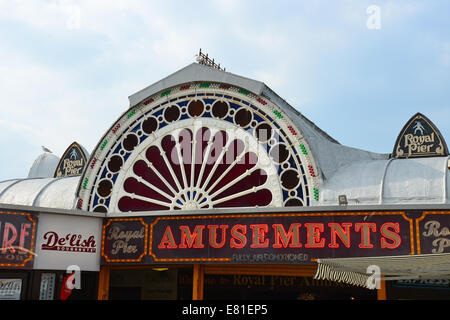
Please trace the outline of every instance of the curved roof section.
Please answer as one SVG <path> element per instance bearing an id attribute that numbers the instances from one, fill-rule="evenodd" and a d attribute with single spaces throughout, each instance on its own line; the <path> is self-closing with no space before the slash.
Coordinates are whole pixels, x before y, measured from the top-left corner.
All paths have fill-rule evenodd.
<path id="1" fill-rule="evenodd" d="M 142 102 L 147 98 L 165 89 L 191 82 L 204 81 L 225 83 L 240 87 L 249 91 L 257 95 L 263 95 L 278 105 L 290 118 L 298 127 L 302 132 L 310 147 L 320 172 L 319 177 L 321 180 L 325 180 L 333 174 L 339 167 L 347 165 L 355 161 L 364 160 L 372 160 L 387 159 L 389 154 L 379 154 L 345 146 L 340 144 L 280 97 L 264 83 L 210 67 L 196 63 L 192 63 L 184 68 L 141 90 L 129 97 L 130 107 L 133 107 Z"/>
<path id="2" fill-rule="evenodd" d="M 147 98 L 165 89 L 183 84 L 188 82 L 205 81 L 217 82 L 231 84 L 245 89 L 256 94 L 260 95 L 265 85 L 261 82 L 210 67 L 205 66 L 197 63 L 193 63 L 162 79 L 155 83 L 137 92 L 129 97 L 130 107 L 134 106 L 145 100 Z"/>
<path id="3" fill-rule="evenodd" d="M 432 158 L 369 160 L 359 161 L 341 168 L 326 182 L 322 186 L 318 206 L 331 206 L 338 205 L 338 195 L 346 194 L 349 205 L 379 205 L 402 204 L 450 204 L 450 174 L 449 165 L 450 157 L 434 157 Z M 0 203 L 7 204 L 66 209 L 74 209 L 76 198 L 75 194 L 80 177 L 19 179 L 0 182 Z"/>
<path id="4" fill-rule="evenodd" d="M 265 87 L 263 94 L 282 108 L 283 110 L 298 127 L 302 132 L 309 145 L 321 174 L 320 175 L 321 180 L 325 181 L 335 173 L 338 168 L 345 166 L 358 161 L 369 160 L 375 160 L 388 159 L 390 154 L 380 154 L 367 151 L 342 145 L 316 126 L 315 124 L 305 117 L 297 110 L 291 106 L 284 100 L 277 95 L 269 88 Z"/>
<path id="5" fill-rule="evenodd" d="M 35 178 L 11 180 L 0 182 L 0 203 L 15 205 L 21 205 L 41 207 L 65 209 L 69 210 L 75 208 L 76 189 L 80 176 L 75 177 L 59 178 Z"/>
<path id="6" fill-rule="evenodd" d="M 37 157 L 29 171 L 28 178 L 46 178 L 53 177 L 57 166 L 60 160 L 60 158 L 53 154 L 46 152 Z"/>
<path id="7" fill-rule="evenodd" d="M 429 158 L 401 159 L 393 159 L 366 161 L 359 161 L 341 168 L 322 186 L 318 205 L 338 205 L 338 195 L 347 195 L 348 205 L 399 204 L 450 204 L 450 171 L 448 165 L 449 157 L 431 157 Z"/>

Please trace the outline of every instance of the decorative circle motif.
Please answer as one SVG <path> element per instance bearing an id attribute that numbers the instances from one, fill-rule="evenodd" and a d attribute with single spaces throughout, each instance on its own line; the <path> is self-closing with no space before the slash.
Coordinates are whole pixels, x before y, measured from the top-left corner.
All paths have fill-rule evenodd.
<path id="1" fill-rule="evenodd" d="M 304 205 L 302 201 L 298 198 L 290 198 L 290 199 L 286 201 L 284 205 L 287 206 L 302 206 Z"/>
<path id="2" fill-rule="evenodd" d="M 297 186 L 300 181 L 297 171 L 291 169 L 283 172 L 281 176 L 281 182 L 283 187 L 288 190 L 293 189 Z"/>
<path id="3" fill-rule="evenodd" d="M 280 164 L 284 162 L 288 159 L 289 155 L 289 151 L 286 146 L 285 144 L 276 144 L 271 148 L 269 153 L 274 162 Z"/>
<path id="4" fill-rule="evenodd" d="M 132 151 L 137 145 L 139 140 L 137 136 L 135 134 L 129 133 L 123 141 L 123 146 L 126 151 Z"/>
<path id="5" fill-rule="evenodd" d="M 272 127 L 267 123 L 262 123 L 256 127 L 255 134 L 258 141 L 263 143 L 268 141 L 271 138 L 272 134 Z"/>
<path id="6" fill-rule="evenodd" d="M 93 210 L 95 212 L 103 213 L 107 213 L 108 211 L 106 207 L 102 205 L 100 205 L 96 206 Z"/>
<path id="7" fill-rule="evenodd" d="M 216 101 L 213 106 L 212 109 L 212 115 L 217 118 L 222 119 L 228 114 L 229 108 L 228 104 L 226 102 L 220 101 Z"/>
<path id="8" fill-rule="evenodd" d="M 101 180 L 97 188 L 97 193 L 102 197 L 106 197 L 110 195 L 112 190 L 113 185 L 112 184 L 110 180 L 104 179 L 105 180 Z"/>
<path id="9" fill-rule="evenodd" d="M 113 173 L 118 173 L 121 168 L 123 164 L 123 160 L 121 156 L 117 155 L 115 155 L 111 157 L 108 163 L 108 169 Z"/>
<path id="10" fill-rule="evenodd" d="M 244 128 L 248 126 L 250 123 L 252 119 L 252 112 L 249 110 L 245 108 L 241 108 L 241 109 L 237 111 L 234 117 L 235 123 Z"/>
<path id="11" fill-rule="evenodd" d="M 203 113 L 204 109 L 204 105 L 202 101 L 198 100 L 194 100 L 189 103 L 188 110 L 190 116 L 193 117 L 197 117 L 201 115 Z"/>
<path id="12" fill-rule="evenodd" d="M 169 106 L 164 112 L 164 117 L 167 122 L 172 122 L 177 121 L 180 115 L 180 110 L 177 106 L 173 105 L 171 106 Z"/>
<path id="13" fill-rule="evenodd" d="M 157 130 L 158 126 L 158 121 L 153 117 L 151 117 L 143 121 L 142 125 L 142 129 L 146 134 L 150 134 Z"/>

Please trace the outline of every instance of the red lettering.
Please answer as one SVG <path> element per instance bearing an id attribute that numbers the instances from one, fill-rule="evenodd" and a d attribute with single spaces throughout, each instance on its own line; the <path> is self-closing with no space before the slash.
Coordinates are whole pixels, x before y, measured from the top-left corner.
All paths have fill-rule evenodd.
<path id="1" fill-rule="evenodd" d="M 25 252 L 26 251 L 24 247 L 25 243 L 25 237 L 29 235 L 29 232 L 26 230 L 31 227 L 31 224 L 27 223 L 23 223 L 21 226 L 21 230 L 19 242 L 20 251 L 23 252 Z"/>
<path id="2" fill-rule="evenodd" d="M 52 231 L 48 231 L 50 232 L 45 233 L 43 237 L 45 241 L 46 239 L 47 241 L 47 243 L 42 245 L 42 247 L 46 247 L 50 248 L 54 247 L 57 243 L 58 239 L 58 235 L 54 232 Z"/>
<path id="3" fill-rule="evenodd" d="M 307 242 L 305 245 L 306 248 L 323 248 L 325 245 L 325 240 L 323 237 L 321 240 L 321 234 L 324 230 L 324 224 L 322 223 L 306 223 L 305 226 L 307 230 Z"/>
<path id="4" fill-rule="evenodd" d="M 361 243 L 359 244 L 359 248 L 373 248 L 373 244 L 371 244 L 370 239 L 370 231 L 375 232 L 376 232 L 376 224 L 374 223 L 355 223 L 355 231 L 359 232 L 361 229 Z"/>
<path id="5" fill-rule="evenodd" d="M 177 246 L 174 239 L 172 231 L 170 227 L 171 226 L 167 226 L 161 241 L 159 245 L 158 246 L 159 249 L 173 249 L 177 248 Z"/>
<path id="6" fill-rule="evenodd" d="M 57 241 L 58 245 L 63 246 L 66 244 L 66 239 L 62 238 L 61 238 Z M 67 235 L 66 237 L 68 240 L 69 235 Z"/>
<path id="7" fill-rule="evenodd" d="M 203 239 L 202 234 L 203 236 L 203 231 L 205 227 L 204 225 L 196 225 L 192 234 L 190 231 L 189 226 L 181 226 L 179 227 L 181 231 L 181 238 L 179 248 L 204 248 Z"/>
<path id="8" fill-rule="evenodd" d="M 294 248 L 299 248 L 303 246 L 300 242 L 300 232 L 299 230 L 302 224 L 298 223 L 292 223 L 289 228 L 289 232 L 288 230 L 287 234 L 282 224 L 273 224 L 272 226 L 274 230 L 274 241 L 273 248 L 280 248 L 284 247 L 285 248 L 289 247 Z"/>
<path id="9" fill-rule="evenodd" d="M 225 245 L 226 239 L 226 231 L 229 226 L 227 225 L 220 225 L 221 233 L 222 237 L 220 243 L 217 242 L 217 231 L 218 225 L 208 225 L 209 233 L 209 243 L 211 247 L 216 248 L 221 248 Z"/>
<path id="10" fill-rule="evenodd" d="M 254 224 L 250 225 L 250 227 L 253 231 L 253 239 L 252 243 L 250 247 L 253 248 L 267 248 L 269 245 L 269 239 L 265 239 L 265 236 L 268 231 L 268 225 L 266 224 Z"/>
<path id="11" fill-rule="evenodd" d="M 247 242 L 246 234 L 247 230 L 247 226 L 246 225 L 242 225 L 236 224 L 238 225 L 233 226 L 231 230 L 231 234 L 230 247 L 233 248 L 237 248 L 239 249 L 244 248 Z"/>
<path id="12" fill-rule="evenodd" d="M 381 242 L 381 248 L 394 249 L 401 245 L 401 236 L 399 235 L 400 229 L 399 223 L 387 222 L 382 225 L 380 229 L 381 237 L 382 235 Z M 388 243 L 387 239 L 393 241 Z M 393 231 L 390 230 L 392 227 Z"/>
<path id="13" fill-rule="evenodd" d="M 88 239 L 83 242 L 83 246 L 85 247 L 89 247 L 94 248 L 95 246 L 95 240 L 94 236 L 90 236 Z"/>
<path id="14" fill-rule="evenodd" d="M 78 235 L 78 236 L 75 234 L 70 237 L 70 241 L 69 242 L 70 246 L 80 246 L 80 243 L 81 235 Z"/>
<path id="15" fill-rule="evenodd" d="M 301 223 L 245 224 L 247 223 L 231 225 L 227 224 L 215 224 L 183 225 L 175 227 L 180 231 L 179 237 L 175 240 L 170 226 L 167 225 L 158 247 L 160 249 L 193 249 L 209 247 L 215 249 L 227 247 L 234 249 L 242 249 L 248 245 L 253 249 L 268 248 L 270 244 L 274 249 L 299 248 L 307 248 L 311 249 L 330 248 L 337 249 L 352 248 L 352 240 L 356 248 L 356 240 L 360 249 L 371 249 L 378 244 L 383 249 L 394 249 L 399 247 L 402 243 L 399 223 L 387 222 L 378 226 L 373 222 L 336 222 L 323 223 L 317 222 Z M 47 233 L 46 237 L 48 246 L 59 245 L 64 242 L 77 246 L 83 241 L 72 236 L 68 238 L 60 238 L 55 234 Z M 26 237 L 29 233 L 30 224 L 26 224 L 21 231 L 21 243 L 24 243 Z M 6 240 L 5 236 L 3 241 L 6 245 L 12 243 L 13 239 Z M 360 233 L 360 240 L 355 239 L 356 233 Z M 379 231 L 380 241 L 376 237 Z M 208 235 L 204 234 L 207 227 Z M 13 231 L 9 231 L 10 238 Z"/>
<path id="16" fill-rule="evenodd" d="M 7 222 L 6 224 L 5 222 L 3 241 L 2 249 L 2 253 L 6 253 L 8 249 L 13 253 L 15 253 L 15 249 L 11 246 L 17 238 L 17 230 L 13 224 Z M 12 236 L 10 239 L 9 236 L 10 230 L 12 232 Z"/>
<path id="17" fill-rule="evenodd" d="M 348 248 L 350 248 L 351 244 L 350 239 L 350 228 L 352 225 L 352 223 L 342 223 L 342 226 L 338 223 L 328 223 L 328 225 L 331 229 L 331 238 L 330 243 L 327 247 L 334 248 L 338 248 L 340 247 L 338 243 L 337 242 L 337 236 L 338 236 L 344 245 Z M 343 225 L 344 228 L 342 228 Z"/>

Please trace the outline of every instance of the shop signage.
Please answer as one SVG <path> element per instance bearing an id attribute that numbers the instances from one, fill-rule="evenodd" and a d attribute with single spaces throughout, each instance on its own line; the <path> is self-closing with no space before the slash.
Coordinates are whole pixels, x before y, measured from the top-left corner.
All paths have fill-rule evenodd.
<path id="1" fill-rule="evenodd" d="M 432 211 L 428 212 L 424 212 L 420 218 L 416 220 L 416 227 L 418 231 L 417 240 L 417 247 L 418 253 L 427 254 L 433 254 L 450 253 L 450 212 L 444 211 Z"/>
<path id="2" fill-rule="evenodd" d="M 413 231 L 413 221 L 402 212 L 355 212 L 349 213 L 258 214 L 236 215 L 148 217 L 133 218 L 110 218 L 103 228 L 103 236 L 102 259 L 103 263 L 183 263 L 201 262 L 276 264 L 306 264 L 317 258 L 397 255 L 412 254 L 414 250 L 414 243 L 411 235 Z"/>
<path id="3" fill-rule="evenodd" d="M 21 293 L 22 289 L 22 279 L 0 279 L 0 300 L 20 300 Z"/>
<path id="4" fill-rule="evenodd" d="M 315 279 L 311 277 L 284 276 L 268 275 L 249 275 L 241 274 L 225 275 L 207 274 L 204 280 L 206 287 L 234 288 L 238 287 L 247 289 L 252 288 L 256 288 L 264 290 L 269 290 L 280 289 L 285 290 L 291 288 L 295 290 L 299 288 L 340 288 L 351 287 L 352 285 L 342 282 L 333 281 L 325 279 Z M 184 274 L 179 274 L 179 278 L 178 282 L 181 287 L 188 287 L 192 286 L 192 273 L 188 273 Z"/>
<path id="5" fill-rule="evenodd" d="M 69 266 L 74 265 L 78 266 L 82 271 L 99 271 L 100 251 L 102 218 L 97 217 L 75 216 L 44 213 L 40 213 L 39 226 L 37 234 L 36 249 L 35 269 L 60 270 L 66 270 Z"/>
<path id="6" fill-rule="evenodd" d="M 22 212 L 0 211 L 0 268 L 22 268 L 26 269 L 31 268 L 34 260 L 35 238 L 37 222 L 38 218 L 30 213 Z"/>
<path id="7" fill-rule="evenodd" d="M 146 254 L 148 245 L 148 223 L 145 222 L 143 218 L 129 219 L 109 219 L 105 226 L 103 228 L 103 234 L 102 257 L 106 258 L 108 262 L 140 262 Z"/>
<path id="8" fill-rule="evenodd" d="M 62 177 L 77 176 L 81 175 L 86 164 L 87 158 L 82 148 L 77 142 L 73 142 L 66 150 L 63 155 L 58 164 L 55 172 L 54 177 Z"/>
<path id="9" fill-rule="evenodd" d="M 444 156 L 448 155 L 448 150 L 445 141 L 439 131 L 431 121 L 423 115 L 417 112 L 405 125 L 397 138 L 393 152 L 393 157 L 398 158 L 406 158 L 438 156 Z"/>
<path id="10" fill-rule="evenodd" d="M 96 244 L 95 239 L 93 235 L 89 235 L 88 238 L 84 238 L 82 234 L 70 233 L 64 236 L 59 235 L 56 231 L 49 231 L 44 234 L 43 239 L 46 242 L 42 244 L 41 249 L 44 250 L 70 251 L 75 252 L 96 252 Z"/>
<path id="11" fill-rule="evenodd" d="M 422 288 L 433 289 L 446 290 L 450 290 L 450 280 L 448 279 L 442 279 L 436 278 L 438 279 L 408 279 L 393 281 L 392 286 L 396 287 L 411 288 Z"/>

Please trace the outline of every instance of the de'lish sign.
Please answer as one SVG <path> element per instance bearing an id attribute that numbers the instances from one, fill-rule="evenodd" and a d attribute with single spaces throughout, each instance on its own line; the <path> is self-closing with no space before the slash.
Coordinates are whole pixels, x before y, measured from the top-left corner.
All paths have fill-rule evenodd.
<path id="1" fill-rule="evenodd" d="M 39 215 L 39 225 L 37 235 L 36 250 L 35 269 L 65 270 L 72 265 L 78 266 L 83 271 L 99 271 L 100 260 L 101 234 L 102 218 L 96 217 L 42 213 Z"/>
<path id="2" fill-rule="evenodd" d="M 206 263 L 210 262 L 227 263 L 288 264 L 306 264 L 317 258 L 403 255 L 414 253 L 414 241 L 411 236 L 414 228 L 413 221 L 403 212 L 354 212 L 350 213 L 298 213 L 250 214 L 148 217 L 126 218 L 109 218 L 103 228 L 102 263 Z"/>

